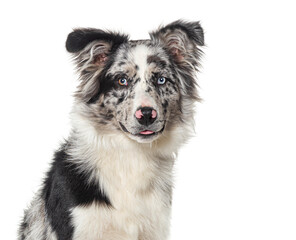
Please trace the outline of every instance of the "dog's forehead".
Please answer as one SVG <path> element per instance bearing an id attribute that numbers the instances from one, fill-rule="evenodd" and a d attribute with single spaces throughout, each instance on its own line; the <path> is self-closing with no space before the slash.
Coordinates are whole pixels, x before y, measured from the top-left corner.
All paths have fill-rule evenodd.
<path id="1" fill-rule="evenodd" d="M 150 65 L 147 60 L 149 55 L 152 55 L 153 53 L 152 49 L 143 44 L 138 44 L 140 45 L 135 45 L 135 47 L 131 48 L 131 59 L 130 59 L 133 63 L 134 64 L 138 74 L 140 77 L 144 77 L 145 73 L 146 72 L 150 70 L 148 69 Z"/>
<path id="2" fill-rule="evenodd" d="M 112 68 L 111 72 L 118 72 L 122 71 L 127 72 L 132 75 L 136 74 L 140 76 L 144 77 L 145 73 L 148 73 L 158 68 L 162 68 L 166 65 L 169 60 L 163 49 L 160 46 L 152 45 L 150 40 L 138 40 L 136 41 L 131 41 L 121 47 L 118 52 L 115 58 Z"/>

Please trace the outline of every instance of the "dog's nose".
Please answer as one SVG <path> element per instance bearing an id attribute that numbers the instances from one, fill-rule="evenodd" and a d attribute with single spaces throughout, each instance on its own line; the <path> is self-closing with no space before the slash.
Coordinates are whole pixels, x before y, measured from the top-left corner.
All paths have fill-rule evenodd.
<path id="1" fill-rule="evenodd" d="M 143 125 L 147 126 L 150 125 L 156 120 L 157 116 L 157 111 L 150 107 L 142 107 L 136 111 L 135 116 L 140 124 Z"/>

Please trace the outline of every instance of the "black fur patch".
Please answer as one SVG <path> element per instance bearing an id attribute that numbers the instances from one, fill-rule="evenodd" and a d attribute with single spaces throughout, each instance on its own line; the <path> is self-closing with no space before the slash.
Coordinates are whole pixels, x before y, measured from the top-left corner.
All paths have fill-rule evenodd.
<path id="1" fill-rule="evenodd" d="M 105 204 L 107 206 L 111 206 L 110 200 L 108 198 L 102 191 L 99 186 L 99 183 L 88 183 L 87 178 L 89 177 L 77 171 L 78 166 L 73 160 L 69 161 L 69 157 L 66 152 L 66 144 L 63 148 L 55 153 L 54 161 L 52 165 L 51 169 L 48 173 L 44 183 L 44 187 L 42 193 L 42 197 L 44 198 L 46 211 L 50 222 L 59 239 L 71 239 L 73 234 L 73 227 L 71 223 L 70 209 L 79 205 L 87 205 L 95 201 L 101 204 Z"/>
<path id="2" fill-rule="evenodd" d="M 124 132 L 128 132 L 128 131 L 124 125 L 120 122 L 119 123 L 121 127 Z"/>
<path id="3" fill-rule="evenodd" d="M 121 44 L 128 41 L 128 36 L 123 34 L 108 32 L 103 31 L 99 29 L 86 28 L 84 29 L 77 29 L 70 33 L 67 38 L 66 43 L 66 47 L 67 51 L 73 53 L 81 51 L 87 45 L 91 42 L 97 40 L 105 41 L 108 42 L 112 43 L 112 48 L 116 47 Z"/>
<path id="4" fill-rule="evenodd" d="M 166 109 L 168 105 L 168 101 L 166 99 L 162 104 L 163 109 Z"/>
<path id="5" fill-rule="evenodd" d="M 122 103 L 126 96 L 123 92 L 120 97 L 118 99 L 117 104 L 118 104 Z"/>
<path id="6" fill-rule="evenodd" d="M 98 77 L 97 80 L 97 91 L 91 96 L 89 101 L 86 103 L 90 104 L 95 103 L 99 98 L 102 93 L 106 94 L 108 92 L 113 88 L 114 88 L 114 81 L 112 81 L 112 76 L 108 75 L 106 75 L 107 71 L 108 71 L 112 64 L 112 61 L 108 62 L 106 66 L 102 71 Z"/>
<path id="7" fill-rule="evenodd" d="M 121 66 L 127 63 L 123 61 L 121 62 L 120 63 L 119 61 L 118 66 Z"/>

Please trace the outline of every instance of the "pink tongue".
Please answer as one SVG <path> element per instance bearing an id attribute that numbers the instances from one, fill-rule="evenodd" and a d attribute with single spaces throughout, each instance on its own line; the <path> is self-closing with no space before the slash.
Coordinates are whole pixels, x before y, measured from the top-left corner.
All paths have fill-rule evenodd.
<path id="1" fill-rule="evenodd" d="M 153 134 L 154 132 L 149 130 L 145 130 L 145 131 L 140 132 L 140 134 L 149 135 L 149 134 Z"/>

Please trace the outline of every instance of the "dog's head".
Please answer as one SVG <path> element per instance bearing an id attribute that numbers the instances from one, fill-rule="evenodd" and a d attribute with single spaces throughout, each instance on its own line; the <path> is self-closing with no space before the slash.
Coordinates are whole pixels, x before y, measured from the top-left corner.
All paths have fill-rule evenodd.
<path id="1" fill-rule="evenodd" d="M 199 46 L 204 45 L 203 30 L 198 22 L 191 22 L 177 21 L 150 33 L 151 40 L 130 41 L 127 35 L 95 29 L 77 29 L 68 35 L 66 47 L 69 52 L 73 54 L 81 81 L 76 94 L 76 100 L 81 107 L 80 111 L 92 124 L 99 132 L 120 132 L 139 142 L 151 142 L 172 129 L 178 124 L 182 124 L 192 117 L 193 103 L 199 99 L 195 77 L 201 53 Z"/>

